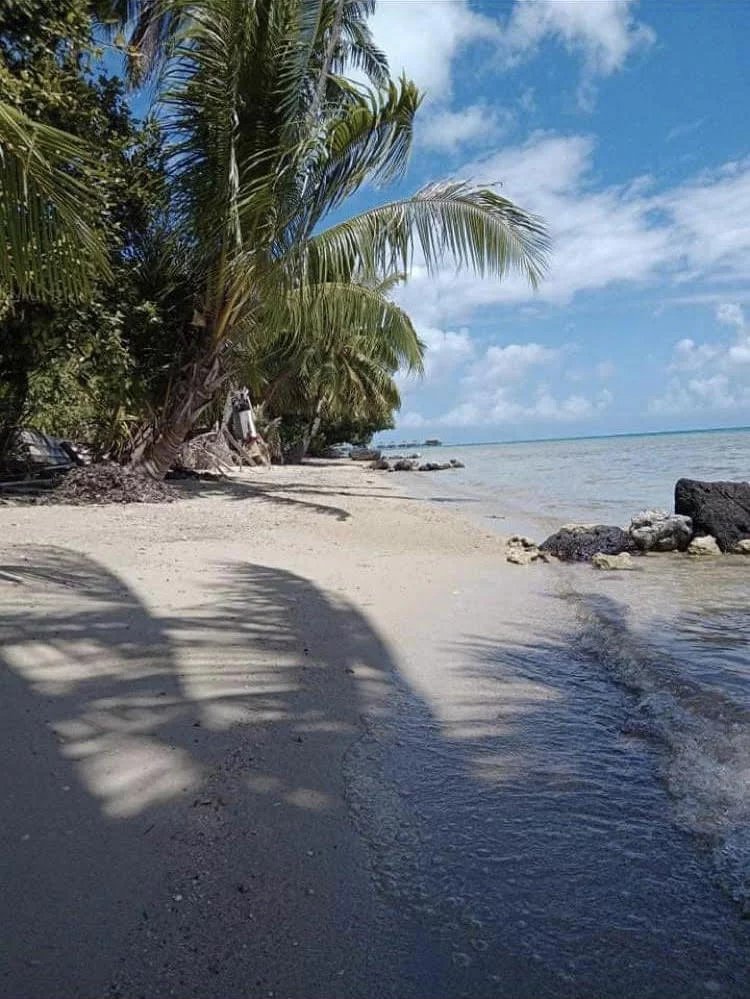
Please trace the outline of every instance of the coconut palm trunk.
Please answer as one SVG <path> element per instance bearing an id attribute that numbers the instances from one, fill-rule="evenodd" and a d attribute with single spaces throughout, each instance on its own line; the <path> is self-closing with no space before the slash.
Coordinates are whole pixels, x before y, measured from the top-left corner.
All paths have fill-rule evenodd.
<path id="1" fill-rule="evenodd" d="M 142 444 L 131 460 L 132 467 L 154 478 L 162 479 L 174 464 L 181 446 L 206 409 L 225 385 L 229 376 L 224 361 L 224 345 L 205 358 L 186 366 L 178 382 L 173 402 L 167 402 L 153 437 Z"/>
<path id="2" fill-rule="evenodd" d="M 319 431 L 322 423 L 323 405 L 323 398 L 317 400 L 313 418 L 306 429 L 303 437 L 302 458 L 306 457 L 312 443 Z"/>

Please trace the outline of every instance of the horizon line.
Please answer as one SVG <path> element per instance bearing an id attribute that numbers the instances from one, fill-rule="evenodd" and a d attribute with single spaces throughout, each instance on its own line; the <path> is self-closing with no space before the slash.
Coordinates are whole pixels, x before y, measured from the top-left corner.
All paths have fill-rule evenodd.
<path id="1" fill-rule="evenodd" d="M 534 443 L 549 443 L 570 441 L 664 436 L 671 435 L 687 435 L 691 434 L 731 432 L 745 432 L 750 431 L 750 426 L 746 425 L 739 426 L 698 428 L 649 431 L 637 431 L 583 435 L 578 435 L 555 437 L 543 437 L 480 441 L 441 441 L 439 446 L 448 447 L 489 446 Z M 400 446 L 425 446 L 425 440 L 412 441 L 388 441 L 384 443 Z"/>

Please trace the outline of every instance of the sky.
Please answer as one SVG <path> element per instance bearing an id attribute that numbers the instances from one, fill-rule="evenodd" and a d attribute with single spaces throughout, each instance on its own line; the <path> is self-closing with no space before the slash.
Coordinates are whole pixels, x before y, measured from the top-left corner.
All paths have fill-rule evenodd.
<path id="1" fill-rule="evenodd" d="M 394 432 L 380 436 L 381 441 L 438 437 L 447 442 L 506 440 L 743 425 L 750 424 L 750 61 L 750 2 L 742 0 L 379 0 L 371 26 L 395 73 L 405 70 L 425 91 L 408 175 L 394 189 L 362 192 L 347 212 L 410 192 L 428 182 L 449 177 L 499 185 L 503 195 L 545 219 L 554 242 L 547 277 L 535 293 L 518 275 L 486 280 L 450 267 L 428 276 L 417 261 L 410 281 L 396 293 L 428 347 L 423 379 L 399 374 L 403 403 Z"/>

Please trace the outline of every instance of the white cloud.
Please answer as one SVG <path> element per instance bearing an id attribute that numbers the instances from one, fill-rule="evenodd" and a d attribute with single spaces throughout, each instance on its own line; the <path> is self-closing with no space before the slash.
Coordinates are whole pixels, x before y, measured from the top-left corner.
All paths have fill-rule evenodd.
<path id="1" fill-rule="evenodd" d="M 612 403 L 612 394 L 606 388 L 589 397 L 579 392 L 559 397 L 552 392 L 542 374 L 557 375 L 567 353 L 567 348 L 550 348 L 534 342 L 504 345 L 491 344 L 480 353 L 469 337 L 468 342 L 460 352 L 448 350 L 448 354 L 455 363 L 451 375 L 452 396 L 457 400 L 447 411 L 436 406 L 443 397 L 444 389 L 433 395 L 433 409 L 439 409 L 435 416 L 427 417 L 412 406 L 397 420 L 399 428 L 494 426 L 527 422 L 574 422 L 595 415 Z M 423 404 L 436 384 L 429 372 L 419 391 Z M 435 338 L 438 346 L 437 355 L 441 354 L 440 345 L 446 342 Z M 441 375 L 448 374 L 443 367 Z"/>
<path id="2" fill-rule="evenodd" d="M 514 7 L 505 32 L 504 44 L 511 55 L 517 58 L 530 56 L 542 41 L 549 38 L 562 42 L 568 50 L 583 56 L 587 72 L 592 75 L 608 75 L 621 69 L 629 55 L 636 50 L 653 43 L 655 36 L 653 30 L 633 17 L 634 3 L 630 0 L 597 0 L 591 3 L 578 0 L 519 0 Z"/>
<path id="3" fill-rule="evenodd" d="M 472 366 L 465 379 L 467 384 L 478 387 L 516 382 L 523 378 L 531 368 L 548 364 L 559 358 L 563 348 L 552 349 L 533 342 L 524 344 L 513 344 L 502 346 L 493 345 L 487 348 L 481 359 Z"/>
<path id="4" fill-rule="evenodd" d="M 437 418 L 426 422 L 435 425 L 458 428 L 537 422 L 571 423 L 591 417 L 609 407 L 614 398 L 606 389 L 598 393 L 593 398 L 577 394 L 557 399 L 546 387 L 540 387 L 535 397 L 525 402 L 513 396 L 506 386 L 498 386 L 494 391 L 482 394 L 475 399 L 462 402 Z"/>
<path id="5" fill-rule="evenodd" d="M 671 218 L 675 245 L 683 248 L 683 281 L 694 280 L 696 276 L 710 276 L 723 281 L 745 280 L 747 273 L 747 259 L 750 252 L 750 157 L 743 160 L 727 163 L 717 170 L 703 173 L 657 199 L 655 205 L 668 213 Z"/>
<path id="6" fill-rule="evenodd" d="M 466 164 L 458 173 L 477 182 L 500 184 L 503 195 L 547 220 L 553 241 L 549 271 L 536 296 L 520 275 L 509 274 L 503 281 L 482 279 L 448 266 L 431 276 L 417 263 L 410 282 L 397 292 L 399 300 L 420 322 L 437 327 L 468 320 L 473 310 L 483 306 L 517 305 L 534 301 L 560 306 L 569 303 L 579 294 L 618 285 L 672 284 L 677 288 L 689 281 L 693 284 L 692 296 L 701 293 L 700 282 L 710 282 L 717 287 L 743 287 L 750 250 L 750 158 L 692 178 L 670 189 L 657 191 L 651 178 L 636 178 L 623 185 L 597 186 L 594 168 L 595 142 L 587 135 L 564 136 L 539 132 L 523 144 Z"/>
<path id="7" fill-rule="evenodd" d="M 734 326 L 741 330 L 745 328 L 745 319 L 744 312 L 740 304 L 735 302 L 729 303 L 724 302 L 719 304 L 716 311 L 716 317 L 719 322 L 727 325 Z"/>
<path id="8" fill-rule="evenodd" d="M 452 95 L 454 63 L 469 44 L 486 43 L 505 63 L 512 64 L 533 57 L 541 43 L 548 40 L 562 44 L 567 50 L 583 59 L 583 74 L 579 96 L 582 104 L 591 104 L 594 79 L 620 70 L 633 52 L 652 43 L 655 37 L 653 30 L 633 17 L 634 0 L 598 0 L 591 2 L 576 0 L 517 0 L 507 20 L 481 14 L 466 0 L 421 0 L 379 0 L 370 23 L 376 43 L 384 50 L 395 75 L 405 72 L 427 93 L 428 103 L 447 103 Z M 533 92 L 527 90 L 521 97 L 522 105 L 533 100 Z"/>
<path id="9" fill-rule="evenodd" d="M 421 414 L 415 411 L 410 411 L 403 414 L 397 414 L 397 425 L 399 429 L 416 429 L 425 426 L 427 422 Z"/>
<path id="10" fill-rule="evenodd" d="M 481 104 L 475 104 L 456 111 L 444 109 L 426 113 L 418 127 L 418 141 L 422 147 L 444 152 L 453 152 L 460 147 L 489 145 L 506 131 L 513 119 L 512 114 Z"/>
<path id="11" fill-rule="evenodd" d="M 445 100 L 451 95 L 453 59 L 470 43 L 498 40 L 501 31 L 497 22 L 472 10 L 466 0 L 453 0 L 447 3 L 442 0 L 426 0 L 417 4 L 411 0 L 389 0 L 377 4 L 375 13 L 370 22 L 376 43 L 386 52 L 393 75 L 398 75 L 404 70 L 434 100 Z"/>
<path id="12" fill-rule="evenodd" d="M 675 126 L 666 134 L 666 142 L 671 142 L 679 138 L 683 138 L 696 132 L 702 127 L 706 120 L 705 117 Z"/>
<path id="13" fill-rule="evenodd" d="M 404 391 L 416 384 L 439 385 L 456 377 L 456 373 L 475 357 L 475 345 L 467 329 L 463 328 L 457 331 L 444 330 L 428 326 L 418 326 L 416 331 L 426 347 L 424 366 L 424 374 L 422 378 L 412 373 L 399 373 L 396 378 L 400 388 Z"/>
<path id="14" fill-rule="evenodd" d="M 716 310 L 717 323 L 734 329 L 734 341 L 718 340 L 699 344 L 689 338 L 682 339 L 674 345 L 672 357 L 667 369 L 671 375 L 664 393 L 650 402 L 650 410 L 659 413 L 692 413 L 702 411 L 723 412 L 750 408 L 750 326 L 746 321 L 742 308 L 735 302 L 720 303 Z"/>

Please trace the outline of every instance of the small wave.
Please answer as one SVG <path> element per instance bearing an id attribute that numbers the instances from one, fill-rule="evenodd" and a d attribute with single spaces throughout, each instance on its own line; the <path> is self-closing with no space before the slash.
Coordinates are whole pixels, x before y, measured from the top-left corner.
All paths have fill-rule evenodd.
<path id="1" fill-rule="evenodd" d="M 742 908 L 744 915 L 750 914 L 750 713 L 717 690 L 704 687 L 685 677 L 679 662 L 656 650 L 630 628 L 620 605 L 615 608 L 609 600 L 569 593 L 574 600 L 581 624 L 581 650 L 604 666 L 610 676 L 633 692 L 637 700 L 623 729 L 628 734 L 653 740 L 665 747 L 664 778 L 673 802 L 677 823 L 699 838 L 711 852 L 719 883 Z"/>

